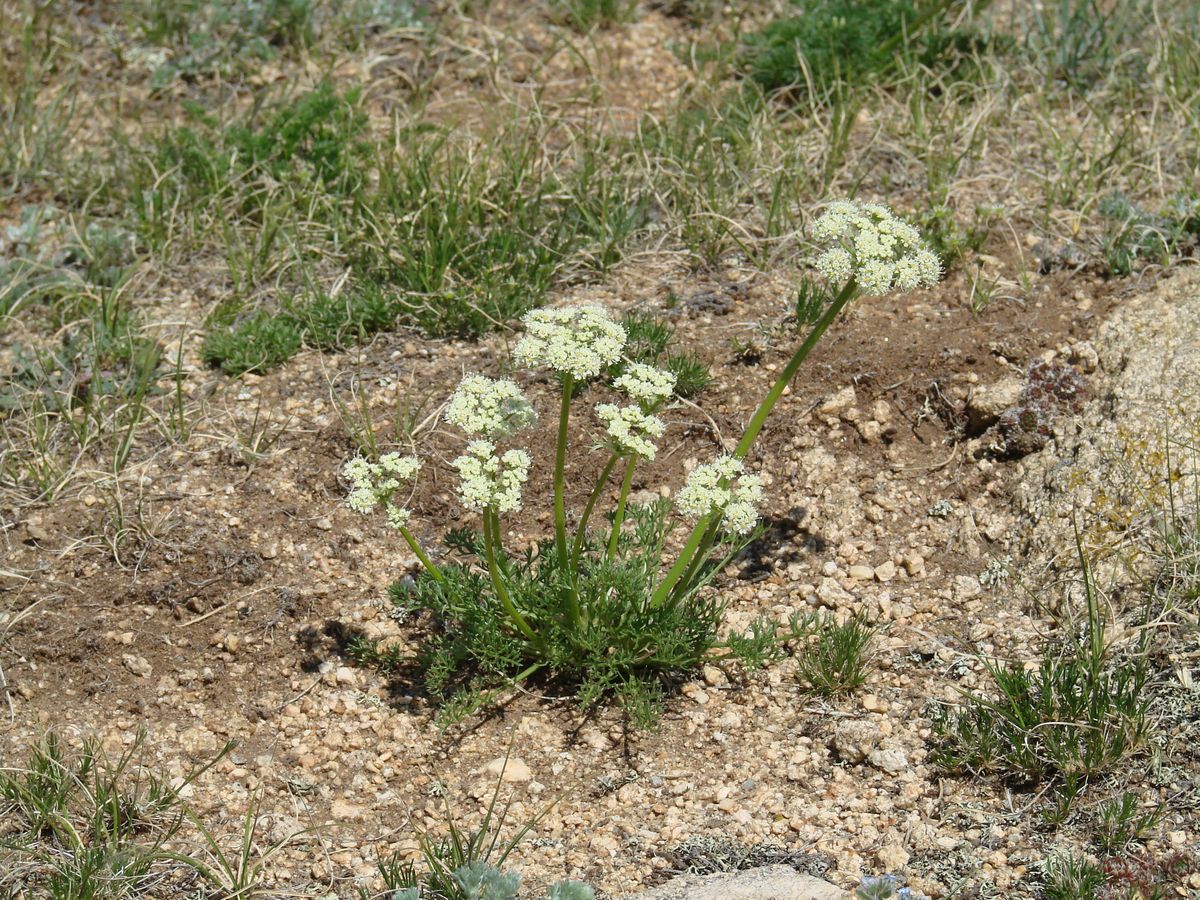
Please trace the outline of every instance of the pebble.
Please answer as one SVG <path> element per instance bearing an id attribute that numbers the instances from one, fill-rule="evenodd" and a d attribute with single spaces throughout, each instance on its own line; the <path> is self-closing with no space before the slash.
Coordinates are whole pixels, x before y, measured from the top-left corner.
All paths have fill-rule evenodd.
<path id="1" fill-rule="evenodd" d="M 500 757 L 491 761 L 484 766 L 483 771 L 494 778 L 499 778 L 506 783 L 529 783 L 534 779 L 531 769 L 520 757 Z"/>
<path id="2" fill-rule="evenodd" d="M 131 654 L 122 654 L 122 660 L 124 665 L 130 672 L 139 677 L 149 677 L 153 671 L 152 665 L 142 656 Z"/>

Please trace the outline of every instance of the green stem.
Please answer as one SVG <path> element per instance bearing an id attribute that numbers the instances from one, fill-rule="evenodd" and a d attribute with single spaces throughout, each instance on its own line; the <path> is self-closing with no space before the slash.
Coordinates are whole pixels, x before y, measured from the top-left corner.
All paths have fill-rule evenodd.
<path id="1" fill-rule="evenodd" d="M 690 564 L 691 560 L 703 539 L 708 527 L 710 516 L 706 515 L 701 518 L 692 532 L 677 561 L 654 592 L 650 602 L 651 607 L 659 606 L 667 598 L 668 594 Z"/>
<path id="2" fill-rule="evenodd" d="M 512 621 L 521 632 L 534 644 L 540 643 L 535 633 L 513 603 L 504 584 L 498 565 L 495 546 L 499 532 L 499 522 L 494 510 L 488 508 L 483 511 L 485 554 L 489 572 L 495 593 Z"/>
<path id="3" fill-rule="evenodd" d="M 568 562 L 568 554 L 565 519 L 564 477 L 567 437 L 571 396 L 573 391 L 574 376 L 567 372 L 563 379 L 563 389 L 556 448 L 554 479 L 555 542 L 560 570 L 566 570 Z"/>
<path id="4" fill-rule="evenodd" d="M 733 459 L 745 459 L 765 422 L 790 382 L 829 326 L 858 291 L 856 280 L 852 278 L 844 286 L 827 309 L 818 320 L 763 400 L 754 414 L 733 454 Z M 713 521 L 711 516 L 704 516 L 695 525 L 679 558 L 653 596 L 651 605 L 660 605 L 679 579 L 692 568 L 692 562 L 701 544 L 710 547 L 720 520 Z"/>
<path id="5" fill-rule="evenodd" d="M 719 520 L 714 519 L 705 531 L 700 544 L 686 570 L 677 583 L 671 595 L 675 598 L 681 597 L 688 589 L 697 572 L 706 560 L 715 540 L 719 525 Z"/>
<path id="6" fill-rule="evenodd" d="M 634 454 L 629 459 L 622 483 L 617 506 L 615 510 L 607 552 L 607 559 L 611 561 L 615 555 L 624 517 L 627 499 L 631 486 L 633 474 L 638 457 Z"/>
<path id="7" fill-rule="evenodd" d="M 586 538 L 586 528 L 591 514 L 616 464 L 620 458 L 618 454 L 613 453 L 607 462 L 589 498 L 579 523 L 573 547 L 571 568 L 573 581 L 577 579 L 582 548 Z"/>
<path id="8" fill-rule="evenodd" d="M 817 322 L 762 401 L 753 416 L 733 454 L 734 459 L 744 459 L 753 445 L 767 418 L 802 364 L 829 326 L 845 306 L 857 293 L 857 282 L 852 278 L 841 290 L 829 307 Z"/>
<path id="9" fill-rule="evenodd" d="M 399 530 L 405 541 L 429 574 L 438 582 L 442 584 L 446 583 L 445 577 L 422 549 L 409 530 L 406 526 L 400 526 Z"/>

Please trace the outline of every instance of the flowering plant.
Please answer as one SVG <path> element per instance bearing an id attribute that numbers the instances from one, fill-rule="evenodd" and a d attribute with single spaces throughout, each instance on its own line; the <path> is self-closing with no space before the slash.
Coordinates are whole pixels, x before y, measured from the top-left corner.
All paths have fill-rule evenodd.
<path id="1" fill-rule="evenodd" d="M 746 459 L 764 423 L 802 363 L 832 321 L 855 296 L 933 284 L 940 266 L 914 229 L 881 206 L 847 202 L 834 203 L 816 223 L 813 234 L 828 246 L 815 265 L 839 289 L 755 412 L 734 452 L 695 467 L 675 494 L 675 508 L 693 527 L 672 565 L 664 566 L 664 550 L 673 527 L 666 502 L 634 507 L 628 502 L 638 464 L 655 458 L 668 426 L 661 416 L 675 394 L 674 374 L 624 358 L 626 331 L 595 304 L 529 312 L 512 359 L 523 367 L 554 372 L 561 392 L 552 469 L 554 537 L 519 559 L 504 552 L 502 516 L 519 511 L 534 458 L 524 446 L 501 447 L 537 422 L 535 408 L 516 381 L 467 374 L 446 405 L 443 418 L 467 435 L 466 450 L 451 463 L 459 475 L 459 501 L 482 520 L 482 540 L 471 544 L 481 564 L 435 565 L 409 531 L 410 511 L 392 501 L 401 484 L 417 475 L 419 460 L 390 453 L 375 462 L 353 459 L 342 470 L 352 488 L 346 503 L 364 514 L 382 505 L 429 575 L 394 593 L 404 608 L 432 610 L 438 631 L 425 646 L 426 680 L 435 693 L 450 693 L 453 712 L 468 712 L 491 695 L 489 685 L 513 683 L 541 671 L 575 682 L 584 703 L 617 692 L 643 710 L 664 675 L 733 656 L 752 666 L 773 657 L 781 642 L 801 633 L 799 624 L 783 633 L 766 621 L 718 641 L 725 605 L 701 590 L 754 535 L 764 491 L 761 479 L 747 469 Z M 578 515 L 568 516 L 566 473 L 572 406 L 584 382 L 607 394 L 593 409 L 605 462 Z M 588 527 L 619 466 L 623 468 L 606 530 Z M 362 654 L 381 663 L 395 658 L 364 647 Z"/>

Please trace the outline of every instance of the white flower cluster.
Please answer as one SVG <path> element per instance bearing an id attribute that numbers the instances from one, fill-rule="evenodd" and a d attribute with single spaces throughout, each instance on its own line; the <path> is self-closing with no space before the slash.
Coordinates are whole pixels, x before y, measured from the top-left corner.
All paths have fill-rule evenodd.
<path id="1" fill-rule="evenodd" d="M 613 382 L 613 386 L 646 407 L 654 406 L 670 397 L 674 390 L 677 378 L 673 373 L 643 363 L 632 363 L 626 369 L 624 373 Z"/>
<path id="2" fill-rule="evenodd" d="M 403 482 L 412 479 L 420 469 L 420 460 L 413 456 L 403 456 L 397 453 L 388 453 L 380 457 L 379 462 L 373 463 L 361 457 L 357 457 L 345 463 L 342 473 L 352 486 L 346 501 L 347 506 L 362 514 L 369 514 L 381 503 L 385 505 L 389 526 L 398 529 L 406 525 L 411 515 L 410 510 L 391 504 L 391 499 Z"/>
<path id="3" fill-rule="evenodd" d="M 446 421 L 457 426 L 467 433 L 493 439 L 505 437 L 530 426 L 536 421 L 537 415 L 517 384 L 509 379 L 495 379 L 473 374 L 464 377 L 449 400 L 444 416 Z"/>
<path id="4" fill-rule="evenodd" d="M 514 350 L 513 357 L 519 364 L 529 367 L 545 366 L 581 380 L 597 376 L 608 366 L 619 361 L 626 339 L 625 330 L 602 308 L 594 304 L 556 309 L 537 309 L 526 314 L 523 320 L 526 331 Z"/>
<path id="5" fill-rule="evenodd" d="M 677 494 L 676 503 L 681 513 L 694 520 L 710 514 L 720 514 L 722 523 L 727 530 L 740 534 L 748 533 L 754 526 L 758 518 L 756 506 L 762 499 L 762 483 L 758 476 L 746 473 L 742 461 L 727 456 L 720 457 L 712 463 L 699 465 L 690 473 L 685 484 Z"/>
<path id="6" fill-rule="evenodd" d="M 879 296 L 893 290 L 908 291 L 920 286 L 933 286 L 941 277 L 941 264 L 936 254 L 927 247 L 916 228 L 900 219 L 886 206 L 855 201 L 835 201 L 813 225 L 813 236 L 818 242 L 835 244 L 816 258 L 815 267 L 830 282 L 841 284 L 853 277 L 864 294 Z"/>
<path id="7" fill-rule="evenodd" d="M 613 448 L 616 453 L 626 456 L 634 455 L 653 460 L 656 454 L 656 447 L 652 439 L 661 437 L 665 432 L 665 425 L 661 419 L 645 412 L 637 405 L 620 406 L 602 403 L 595 407 L 596 413 L 605 424 Z"/>
<path id="8" fill-rule="evenodd" d="M 455 459 L 453 464 L 460 474 L 459 494 L 461 501 L 467 508 L 478 511 L 490 508 L 498 512 L 507 512 L 520 510 L 522 488 L 528 477 L 532 459 L 526 451 L 518 449 L 509 450 L 498 456 L 494 444 L 486 440 L 475 440 L 468 444 L 465 454 Z"/>

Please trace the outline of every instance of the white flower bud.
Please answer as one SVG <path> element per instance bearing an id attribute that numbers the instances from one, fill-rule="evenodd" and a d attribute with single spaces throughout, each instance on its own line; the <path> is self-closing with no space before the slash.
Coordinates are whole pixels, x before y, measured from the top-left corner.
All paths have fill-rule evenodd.
<path id="1" fill-rule="evenodd" d="M 665 424 L 658 417 L 645 413 L 637 404 L 620 407 L 614 404 L 598 404 L 595 409 L 598 416 L 605 424 L 613 450 L 623 456 L 635 455 L 652 460 L 656 454 L 656 447 L 651 439 L 661 437 L 665 432 Z"/>
<path id="2" fill-rule="evenodd" d="M 846 283 L 853 277 L 864 294 L 879 296 L 894 290 L 908 291 L 921 286 L 930 287 L 941 277 L 941 262 L 922 240 L 916 228 L 900 219 L 887 206 L 853 201 L 834 201 L 813 225 L 812 234 L 817 241 L 831 245 L 813 263 L 820 274 L 832 283 Z"/>
<path id="3" fill-rule="evenodd" d="M 506 437 L 533 424 L 537 419 L 536 413 L 515 382 L 505 379 L 493 379 L 478 375 L 466 375 L 449 400 L 444 416 L 446 421 L 473 435 L 478 434 L 490 439 Z"/>
<path id="4" fill-rule="evenodd" d="M 529 367 L 547 367 L 582 380 L 599 375 L 606 367 L 619 361 L 626 339 L 624 329 L 601 307 L 594 305 L 534 310 L 524 316 L 525 333 L 514 350 L 513 357 L 519 364 Z"/>

